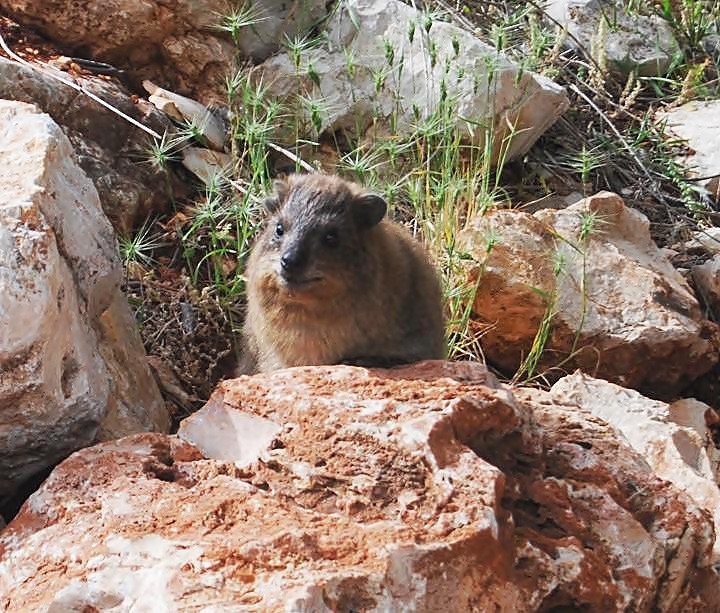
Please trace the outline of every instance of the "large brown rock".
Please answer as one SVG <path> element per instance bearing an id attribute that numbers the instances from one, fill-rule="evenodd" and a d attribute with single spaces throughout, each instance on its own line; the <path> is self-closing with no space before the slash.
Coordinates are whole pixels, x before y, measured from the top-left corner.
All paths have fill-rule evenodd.
<path id="1" fill-rule="evenodd" d="M 702 588 L 713 576 L 708 567 L 713 535 L 710 520 L 682 493 L 655 477 L 641 458 L 605 423 L 574 406 L 555 404 L 549 395 L 515 399 L 478 364 L 432 362 L 387 371 L 338 366 L 293 369 L 222 383 L 205 408 L 183 423 L 179 438 L 152 434 L 138 435 L 77 452 L 59 466 L 0 536 L 0 607 L 5 611 L 149 610 L 376 611 L 536 611 L 557 608 L 597 611 L 707 611 L 718 605 Z"/>
<path id="2" fill-rule="evenodd" d="M 26 103 L 0 101 L 0 125 L 4 126 L 0 150 L 0 300 L 0 499 L 12 491 L 20 482 L 76 450 L 93 442 L 147 430 L 167 431 L 170 421 L 159 392 L 145 362 L 144 350 L 127 303 L 120 290 L 121 272 L 112 227 L 102 212 L 95 187 L 77 165 L 71 145 L 59 127 L 49 117 Z"/>
<path id="3" fill-rule="evenodd" d="M 0 57 L 0 98 L 35 104 L 61 126 L 73 145 L 79 165 L 92 181 L 98 193 L 104 211 L 119 232 L 129 234 L 135 225 L 145 220 L 151 213 L 169 208 L 171 200 L 167 178 L 154 171 L 150 165 L 142 162 L 148 151 L 152 138 L 146 133 L 67 85 L 57 81 L 47 72 L 40 72 Z M 77 83 L 125 113 L 161 134 L 170 127 L 170 121 L 145 100 L 136 100 L 121 86 L 115 82 L 89 76 L 75 79 Z M 62 78 L 73 79 L 69 74 L 57 71 Z"/>
<path id="4" fill-rule="evenodd" d="M 472 220 L 462 237 L 465 250 L 476 258 L 470 274 L 479 287 L 472 308 L 473 316 L 488 326 L 481 339 L 483 350 L 490 361 L 512 374 L 528 355 L 543 321 L 551 316 L 548 336 L 535 372 L 561 367 L 548 375 L 580 369 L 589 374 L 646 392 L 651 397 L 671 396 L 718 363 L 719 328 L 707 320 L 689 285 L 652 241 L 646 216 L 625 206 L 619 196 L 604 191 L 562 210 L 543 209 L 533 215 L 502 209 Z"/>
<path id="5" fill-rule="evenodd" d="M 33 27 L 64 46 L 92 58 L 109 62 L 125 69 L 139 80 L 149 79 L 183 93 L 196 93 L 205 99 L 214 98 L 225 101 L 223 86 L 227 72 L 235 66 L 238 52 L 253 59 L 264 59 L 279 47 L 284 36 L 301 35 L 326 14 L 325 3 L 321 0 L 302 1 L 256 0 L 251 3 L 228 2 L 224 0 L 77 0 L 70 2 L 55 0 L 0 0 L 0 6 L 20 23 Z M 251 27 L 245 27 L 238 34 L 236 47 L 229 34 L 220 29 L 225 17 L 249 5 L 259 20 Z"/>

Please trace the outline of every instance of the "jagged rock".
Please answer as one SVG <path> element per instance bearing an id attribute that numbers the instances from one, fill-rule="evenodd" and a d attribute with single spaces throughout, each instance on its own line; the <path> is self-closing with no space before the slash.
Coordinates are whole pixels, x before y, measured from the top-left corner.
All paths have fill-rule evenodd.
<path id="1" fill-rule="evenodd" d="M 691 151 L 687 156 L 682 157 L 679 161 L 690 169 L 690 176 L 704 179 L 697 182 L 704 186 L 716 201 L 720 201 L 720 152 L 720 100 L 693 101 L 663 113 L 659 114 L 659 119 L 664 122 L 671 133 L 686 142 Z"/>
<path id="2" fill-rule="evenodd" d="M 298 91 L 306 92 L 310 99 L 322 99 L 320 131 L 347 130 L 354 134 L 369 127 L 374 120 L 395 136 L 408 136 L 418 122 L 439 111 L 444 90 L 453 106 L 450 114 L 471 140 L 479 144 L 485 139 L 485 125 L 492 131 L 496 160 L 509 125 L 514 127 L 515 133 L 506 155 L 512 157 L 524 153 L 569 105 L 563 89 L 547 78 L 520 69 L 493 48 L 453 24 L 435 20 L 427 33 L 424 15 L 399 0 L 351 0 L 343 3 L 327 25 L 327 45 L 303 51 L 299 70 L 290 54 L 282 53 L 266 61 L 258 71 L 272 94 L 296 104 Z M 392 66 L 388 61 L 386 47 L 393 51 Z M 308 109 L 298 108 L 307 114 L 308 125 L 313 125 Z"/>
<path id="3" fill-rule="evenodd" d="M 678 252 L 697 251 L 720 255 L 720 227 L 709 227 L 702 228 L 693 233 L 693 237 L 689 240 L 673 246 Z"/>
<path id="4" fill-rule="evenodd" d="M 544 3 L 547 14 L 567 29 L 569 35 L 565 43 L 572 48 L 583 47 L 588 54 L 595 50 L 596 60 L 601 48 L 609 66 L 626 75 L 634 71 L 643 76 L 664 75 L 678 47 L 670 25 L 658 15 L 651 14 L 643 15 L 627 10 L 625 4 L 617 0 L 551 0 Z M 643 10 L 647 7 L 638 7 L 634 10 Z"/>
<path id="5" fill-rule="evenodd" d="M 53 79 L 48 74 L 39 72 L 0 57 L 0 98 L 35 104 L 54 119 L 63 129 L 73 144 L 80 166 L 92 180 L 98 192 L 105 213 L 120 232 L 129 233 L 136 223 L 144 219 L 152 212 L 168 208 L 171 195 L 161 188 L 165 184 L 148 165 L 139 163 L 151 140 L 147 134 L 70 87 Z M 122 87 L 111 81 L 97 78 L 77 78 L 81 85 L 127 114 L 162 134 L 169 126 L 169 121 L 146 101 L 134 100 Z M 70 75 L 57 71 L 64 79 L 73 79 Z"/>
<path id="6" fill-rule="evenodd" d="M 577 372 L 556 382 L 550 391 L 554 402 L 567 405 L 574 404 L 607 421 L 618 429 L 636 451 L 644 457 L 656 475 L 671 482 L 690 496 L 701 507 L 713 515 L 716 535 L 720 537 L 720 450 L 714 445 L 705 417 L 712 418 L 712 408 L 694 399 L 682 399 L 669 404 L 645 398 L 637 392 Z M 720 563 L 720 538 L 717 538 L 714 550 L 714 560 Z"/>
<path id="7" fill-rule="evenodd" d="M 692 272 L 693 280 L 695 284 L 707 305 L 716 318 L 720 318 L 720 255 L 715 255 L 715 257 L 702 264 L 693 267 Z"/>
<path id="8" fill-rule="evenodd" d="M 182 165 L 200 179 L 204 184 L 209 185 L 218 177 L 228 172 L 231 167 L 232 160 L 229 155 L 206 149 L 195 147 L 185 147 L 182 152 Z"/>
<path id="9" fill-rule="evenodd" d="M 542 322 L 551 314 L 549 332 L 536 372 L 558 365 L 566 372 L 575 368 L 630 388 L 640 389 L 653 397 L 670 396 L 717 364 L 720 341 L 717 326 L 704 319 L 702 310 L 686 281 L 651 241 L 646 216 L 626 206 L 617 195 L 604 192 L 562 210 L 544 210 L 531 215 L 504 209 L 472 220 L 462 236 L 464 249 L 476 259 L 470 274 L 473 281 L 479 278 L 472 315 L 489 326 L 480 339 L 487 359 L 509 372 L 516 370 L 529 352 Z"/>
<path id="10" fill-rule="evenodd" d="M 143 87 L 151 94 L 149 99 L 156 107 L 177 120 L 195 127 L 205 140 L 208 146 L 217 151 L 222 152 L 224 148 L 225 136 L 225 129 L 223 123 L 204 105 L 196 101 L 159 87 L 147 80 L 143 82 Z"/>
<path id="11" fill-rule="evenodd" d="M 256 0 L 251 3 L 229 3 L 225 0 L 109 0 L 77 0 L 71 3 L 42 0 L 4 0 L 0 5 L 20 23 L 31 26 L 66 47 L 80 49 L 93 57 L 124 68 L 139 80 L 148 79 L 169 86 L 183 94 L 199 94 L 204 102 L 225 98 L 222 88 L 228 68 L 235 65 L 238 51 L 256 60 L 263 60 L 278 48 L 285 35 L 303 34 L 326 14 L 325 2 L 318 0 L 304 1 Z M 238 32 L 237 47 L 232 43 L 230 34 L 221 28 L 225 16 L 229 16 L 249 6 L 263 20 Z"/>
<path id="12" fill-rule="evenodd" d="M 707 612 L 719 603 L 708 586 L 717 578 L 708 567 L 713 536 L 711 523 L 686 495 L 656 476 L 610 426 L 579 408 L 554 403 L 550 395 L 517 401 L 478 364 L 432 362 L 386 371 L 339 366 L 291 369 L 222 383 L 204 409 L 182 423 L 182 438 L 145 433 L 80 451 L 59 466 L 0 536 L 0 608 L 9 613 L 31 610 L 185 610 L 216 605 L 224 610 L 303 611 L 510 611 L 522 613 L 563 607 L 575 610 Z"/>
<path id="13" fill-rule="evenodd" d="M 71 144 L 51 118 L 26 103 L 0 101 L 0 122 L 4 128 L 0 152 L 0 316 L 0 496 L 4 496 L 30 475 L 57 462 L 74 450 L 94 442 L 150 429 L 168 431 L 169 419 L 153 379 L 144 362 L 144 352 L 127 303 L 119 288 L 121 273 L 112 228 L 102 212 L 94 186 L 77 165 Z"/>

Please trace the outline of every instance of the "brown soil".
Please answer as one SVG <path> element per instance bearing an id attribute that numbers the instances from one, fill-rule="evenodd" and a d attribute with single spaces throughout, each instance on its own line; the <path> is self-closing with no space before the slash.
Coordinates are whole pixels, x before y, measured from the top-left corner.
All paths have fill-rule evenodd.
<path id="1" fill-rule="evenodd" d="M 166 270 L 165 276 L 171 278 L 160 282 L 149 279 L 128 282 L 125 288 L 136 318 L 152 368 L 165 398 L 174 407 L 173 414 L 175 428 L 182 419 L 202 406 L 220 380 L 230 375 L 236 362 L 235 340 L 239 323 L 234 324 L 229 320 L 228 312 L 215 301 L 201 295 L 190 288 L 186 280 L 179 274 Z"/>

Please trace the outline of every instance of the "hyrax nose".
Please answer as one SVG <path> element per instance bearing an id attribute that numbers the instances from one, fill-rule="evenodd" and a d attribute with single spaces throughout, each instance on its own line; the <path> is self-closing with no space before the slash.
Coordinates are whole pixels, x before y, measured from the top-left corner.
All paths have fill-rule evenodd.
<path id="1" fill-rule="evenodd" d="M 304 257 L 300 250 L 296 249 L 289 249 L 281 256 L 280 261 L 283 276 L 288 276 L 296 273 L 300 271 L 304 264 Z"/>

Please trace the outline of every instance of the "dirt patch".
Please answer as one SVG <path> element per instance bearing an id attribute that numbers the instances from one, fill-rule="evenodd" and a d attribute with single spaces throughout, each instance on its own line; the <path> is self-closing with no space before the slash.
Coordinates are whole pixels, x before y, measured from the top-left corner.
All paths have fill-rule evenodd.
<path id="1" fill-rule="evenodd" d="M 47 62 L 58 58 L 63 55 L 56 45 L 29 29 L 21 26 L 7 17 L 0 15 L 0 33 L 11 50 L 22 58 L 28 61 L 36 61 Z"/>
<path id="2" fill-rule="evenodd" d="M 149 280 L 128 282 L 125 289 L 134 312 L 150 362 L 164 396 L 174 407 L 172 412 L 175 426 L 182 419 L 202 406 L 211 393 L 218 381 L 230 375 L 236 362 L 236 351 L 234 346 L 239 322 L 231 321 L 232 311 L 223 307 L 216 301 L 189 288 L 181 275 L 170 275 L 173 280 L 161 282 Z"/>

